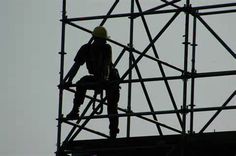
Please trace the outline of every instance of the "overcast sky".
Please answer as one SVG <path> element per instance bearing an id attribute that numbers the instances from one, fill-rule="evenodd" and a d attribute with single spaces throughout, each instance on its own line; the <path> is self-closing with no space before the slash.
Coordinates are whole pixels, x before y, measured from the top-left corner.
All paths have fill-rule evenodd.
<path id="1" fill-rule="evenodd" d="M 61 15 L 61 0 L 3 0 L 0 6 L 1 27 L 0 32 L 1 51 L 0 64 L 1 78 L 0 76 L 1 89 L 0 99 L 1 103 L 0 116 L 0 155 L 11 156 L 49 156 L 54 155 L 56 148 L 57 121 L 58 95 L 57 85 L 59 82 L 59 65 L 60 37 L 61 25 L 60 21 Z M 229 70 L 235 70 L 236 64 L 235 60 L 204 27 L 198 22 L 197 49 L 196 66 L 198 72 Z M 236 89 L 235 76 L 230 76 L 226 77 L 203 79 L 196 80 L 196 97 L 195 102 L 197 107 L 220 106 L 232 93 Z M 182 43 L 184 40 L 184 14 L 182 13 L 173 23 L 165 34 L 155 43 L 161 59 L 183 69 L 183 57 L 184 47 Z M 236 37 L 235 23 L 236 13 L 232 14 L 204 17 L 208 23 L 224 40 L 229 45 L 232 50 L 236 51 L 236 47 L 235 43 Z M 114 1 L 98 0 L 87 0 L 82 2 L 81 0 L 70 0 L 68 6 L 68 16 L 73 17 L 97 15 L 105 14 Z M 67 27 L 66 50 L 65 69 L 67 72 L 73 62 L 73 59 L 80 46 L 88 41 L 91 36 L 75 28 Z M 164 110 L 173 108 L 165 87 L 163 83 L 158 82 L 156 83 L 146 83 L 155 110 Z M 106 26 L 112 39 L 127 45 L 129 41 L 129 19 L 123 19 L 107 20 Z M 235 130 L 236 126 L 229 121 L 235 120 L 235 111 L 229 111 L 221 116 L 216 120 L 215 124 L 209 127 L 208 131 Z M 143 111 L 149 111 L 146 100 L 140 85 L 134 85 L 133 94 L 132 107 L 136 112 Z M 134 47 L 141 52 L 149 43 L 140 19 L 137 19 L 135 26 L 135 34 Z M 141 120 L 134 120 L 132 126 L 136 130 L 131 130 L 131 135 L 157 135 L 155 126 Z M 162 27 L 170 18 L 173 14 L 146 17 L 153 37 L 157 34 Z M 151 62 L 144 58 L 139 65 L 143 77 L 156 77 L 161 76 L 160 72 L 155 62 Z M 179 109 L 182 104 L 182 81 L 171 81 L 170 84 Z M 196 125 L 194 130 L 198 131 L 212 114 L 198 113 L 195 119 Z M 159 121 L 174 127 L 179 128 L 176 116 L 159 116 Z M 65 92 L 65 97 L 63 114 L 68 113 L 71 108 L 73 99 L 73 94 Z M 127 13 L 130 8 L 128 0 L 121 0 L 120 4 L 116 8 L 115 13 Z M 201 0 L 195 1 L 193 5 L 215 4 L 227 2 L 234 2 L 234 0 Z M 127 100 L 127 87 L 122 84 L 120 107 L 126 108 Z M 108 132 L 108 121 L 102 122 L 98 121 L 101 125 L 89 124 L 90 128 L 97 128 L 105 133 Z M 127 68 L 128 55 L 125 56 L 117 66 L 122 75 Z M 150 8 L 161 3 L 154 0 L 145 0 L 142 4 L 143 10 Z M 98 25 L 100 21 L 90 21 L 86 22 L 77 23 L 91 30 Z M 126 128 L 126 120 L 122 119 L 119 137 L 125 136 Z M 113 61 L 117 57 L 122 48 L 112 44 L 113 50 Z M 166 75 L 172 76 L 181 74 L 165 66 Z M 91 133 L 82 133 L 82 138 L 92 138 Z M 78 77 L 84 76 L 86 70 L 82 69 Z M 231 105 L 235 104 L 235 98 L 229 103 Z M 189 71 L 190 69 L 191 58 L 189 58 Z M 67 126 L 62 128 L 68 129 L 71 127 Z M 151 49 L 149 55 L 153 55 Z M 163 129 L 167 133 L 171 133 L 168 131 Z M 182 6 L 183 2 L 178 4 Z M 134 70 L 134 78 L 136 74 Z"/>

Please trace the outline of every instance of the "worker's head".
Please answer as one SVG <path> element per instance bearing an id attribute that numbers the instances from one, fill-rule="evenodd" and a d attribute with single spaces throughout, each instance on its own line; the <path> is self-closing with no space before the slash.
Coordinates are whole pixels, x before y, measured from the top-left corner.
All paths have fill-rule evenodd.
<path id="1" fill-rule="evenodd" d="M 107 33 L 107 29 L 106 31 L 105 27 L 101 26 L 99 26 L 95 28 L 92 33 L 93 37 L 102 39 L 106 39 L 109 38 Z"/>

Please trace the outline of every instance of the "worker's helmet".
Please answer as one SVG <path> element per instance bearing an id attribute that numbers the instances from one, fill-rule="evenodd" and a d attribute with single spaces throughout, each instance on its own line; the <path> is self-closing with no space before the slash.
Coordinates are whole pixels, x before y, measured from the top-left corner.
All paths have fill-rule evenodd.
<path id="1" fill-rule="evenodd" d="M 93 30 L 92 35 L 95 37 L 102 38 L 106 39 L 109 38 L 107 34 L 107 31 L 103 26 L 99 26 L 97 27 Z"/>

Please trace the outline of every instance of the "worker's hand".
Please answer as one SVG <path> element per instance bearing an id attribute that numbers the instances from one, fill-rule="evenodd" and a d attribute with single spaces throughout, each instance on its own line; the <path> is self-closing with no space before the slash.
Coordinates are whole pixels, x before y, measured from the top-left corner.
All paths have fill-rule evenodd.
<path id="1" fill-rule="evenodd" d="M 63 89 L 69 88 L 72 84 L 72 82 L 70 81 L 66 82 L 62 82 L 62 83 L 58 85 L 58 88 Z"/>

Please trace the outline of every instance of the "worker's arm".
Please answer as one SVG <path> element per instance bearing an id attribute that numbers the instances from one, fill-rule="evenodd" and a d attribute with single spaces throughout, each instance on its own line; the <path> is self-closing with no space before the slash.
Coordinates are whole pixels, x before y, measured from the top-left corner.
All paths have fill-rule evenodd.
<path id="1" fill-rule="evenodd" d="M 74 60 L 74 63 L 69 71 L 63 80 L 63 84 L 62 85 L 70 86 L 72 83 L 72 82 L 80 67 L 82 65 L 85 63 L 85 55 L 88 48 L 88 46 L 87 45 L 83 45 L 78 52 Z"/>
<path id="2" fill-rule="evenodd" d="M 63 80 L 61 84 L 58 85 L 59 88 L 68 88 L 72 85 L 72 81 L 75 76 L 76 75 L 78 71 L 80 66 L 75 63 L 77 62 L 75 62 L 67 74 Z"/>
<path id="3" fill-rule="evenodd" d="M 72 82 L 80 67 L 80 65 L 76 62 L 75 62 L 67 74 L 63 81 L 66 83 L 66 82 L 71 83 L 72 83 Z"/>

